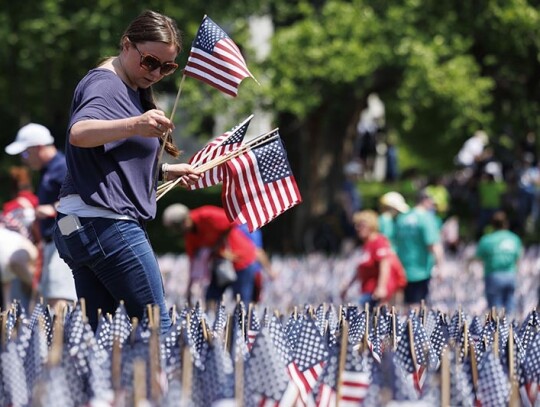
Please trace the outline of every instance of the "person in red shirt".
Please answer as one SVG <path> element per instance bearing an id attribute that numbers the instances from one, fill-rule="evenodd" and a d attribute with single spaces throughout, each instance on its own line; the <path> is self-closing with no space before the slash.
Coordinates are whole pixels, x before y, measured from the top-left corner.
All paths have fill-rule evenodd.
<path id="1" fill-rule="evenodd" d="M 0 279 L 2 283 L 1 295 L 3 299 L 0 303 L 3 309 L 10 305 L 12 299 L 16 297 L 27 310 L 29 306 L 33 288 L 37 288 L 37 281 L 35 277 L 39 268 L 39 253 L 36 243 L 39 239 L 39 231 L 35 222 L 38 203 L 38 198 L 32 191 L 31 179 L 29 171 L 26 167 L 14 166 L 9 169 L 9 175 L 11 199 L 3 203 L 0 215 Z"/>
<path id="2" fill-rule="evenodd" d="M 241 300 L 247 304 L 252 299 L 257 267 L 256 261 L 257 257 L 256 248 L 252 241 L 239 229 L 238 225 L 229 221 L 223 209 L 216 206 L 208 205 L 189 210 L 184 204 L 172 204 L 164 210 L 162 219 L 164 226 L 176 231 L 183 232 L 186 252 L 192 265 L 196 255 L 201 250 L 210 248 L 212 253 L 211 259 L 225 259 L 231 261 L 236 272 L 236 281 L 221 286 L 213 274 L 206 291 L 206 301 L 220 301 L 226 289 L 231 287 L 235 296 L 240 295 Z"/>
<path id="3" fill-rule="evenodd" d="M 364 210 L 354 214 L 353 221 L 357 234 L 362 244 L 360 261 L 355 274 L 352 279 L 341 292 L 342 300 L 346 295 L 349 288 L 357 279 L 361 285 L 361 290 L 360 304 L 369 303 L 372 307 L 381 302 L 390 301 L 396 292 L 404 287 L 406 283 L 404 270 L 397 256 L 392 249 L 388 238 L 378 231 L 378 214 L 372 210 Z"/>

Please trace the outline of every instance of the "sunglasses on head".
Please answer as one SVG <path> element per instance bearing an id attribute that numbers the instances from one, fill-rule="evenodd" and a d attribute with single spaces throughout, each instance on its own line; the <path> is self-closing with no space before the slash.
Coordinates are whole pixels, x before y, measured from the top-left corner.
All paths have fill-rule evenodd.
<path id="1" fill-rule="evenodd" d="M 140 51 L 135 43 L 132 43 L 134 47 L 140 55 L 140 66 L 144 69 L 150 72 L 154 71 L 155 69 L 160 68 L 160 74 L 165 76 L 171 74 L 178 68 L 178 64 L 171 62 L 167 62 L 163 63 L 156 57 L 150 54 L 144 53 Z"/>

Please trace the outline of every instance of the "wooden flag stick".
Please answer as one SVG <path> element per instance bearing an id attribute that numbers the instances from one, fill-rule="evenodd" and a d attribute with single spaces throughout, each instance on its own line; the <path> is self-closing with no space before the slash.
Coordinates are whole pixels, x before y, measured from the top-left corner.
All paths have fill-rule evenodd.
<path id="1" fill-rule="evenodd" d="M 423 298 L 421 301 L 421 314 L 422 312 L 421 321 L 422 324 L 425 328 L 426 322 L 426 313 L 427 311 L 425 301 Z"/>
<path id="2" fill-rule="evenodd" d="M 472 382 L 475 394 L 477 393 L 478 387 L 478 368 L 477 364 L 476 353 L 473 342 L 469 342 L 469 343 L 471 362 L 471 368 Z"/>
<path id="3" fill-rule="evenodd" d="M 225 334 L 225 339 L 224 343 L 225 347 L 225 350 L 230 351 L 231 347 L 232 337 L 232 315 L 229 314 L 227 318 Z"/>
<path id="4" fill-rule="evenodd" d="M 369 335 L 370 314 L 369 305 L 366 301 L 365 305 L 366 321 L 364 333 L 362 337 L 363 341 L 363 346 L 362 351 L 369 349 L 368 341 Z"/>
<path id="5" fill-rule="evenodd" d="M 139 322 L 137 317 L 133 317 L 131 321 L 132 327 L 132 329 L 130 335 L 130 340 L 132 344 L 135 342 L 136 336 L 136 331 L 138 327 Z"/>
<path id="6" fill-rule="evenodd" d="M 82 317 L 84 322 L 85 322 L 89 319 L 87 319 L 86 308 L 86 303 L 84 298 L 80 298 L 79 300 L 81 307 Z"/>
<path id="7" fill-rule="evenodd" d="M 243 388 L 244 390 L 244 361 L 242 355 L 237 355 L 235 362 L 235 407 L 243 407 L 244 405 Z"/>
<path id="8" fill-rule="evenodd" d="M 466 358 L 468 354 L 469 343 L 468 336 L 468 324 L 466 320 L 464 323 L 463 330 L 464 328 L 464 341 L 463 345 L 464 349 L 464 357 Z"/>
<path id="9" fill-rule="evenodd" d="M 336 407 L 339 407 L 340 403 L 341 391 L 341 385 L 343 378 L 343 371 L 345 367 L 347 353 L 348 347 L 348 324 L 346 320 L 342 320 L 341 339 L 341 346 L 340 350 L 339 359 L 338 369 L 336 381 Z"/>
<path id="10" fill-rule="evenodd" d="M 177 315 L 176 304 L 173 304 L 172 307 L 172 324 L 175 325 L 176 325 L 177 319 Z"/>
<path id="11" fill-rule="evenodd" d="M 174 117 L 175 112 L 177 108 L 178 103 L 183 87 L 183 86 L 185 79 L 185 74 L 183 74 L 181 80 L 177 94 L 175 100 L 171 113 L 170 117 L 170 121 L 172 122 Z"/>
<path id="12" fill-rule="evenodd" d="M 56 366 L 61 362 L 62 358 L 63 347 L 64 327 L 60 317 L 55 315 L 53 325 L 53 335 L 51 347 L 48 358 L 48 365 L 52 367 L 52 366 Z"/>
<path id="13" fill-rule="evenodd" d="M 161 361 L 160 351 L 159 328 L 159 323 L 157 326 L 152 329 L 149 340 L 149 350 L 150 384 L 150 388 L 151 400 L 158 406 L 161 395 L 161 387 L 159 381 L 161 376 L 160 359 Z"/>
<path id="14" fill-rule="evenodd" d="M 121 390 L 121 362 L 122 354 L 119 338 L 115 334 L 113 341 L 112 353 L 111 358 L 111 374 L 112 386 L 115 393 Z"/>
<path id="15" fill-rule="evenodd" d="M 142 406 L 147 399 L 146 378 L 146 364 L 142 358 L 136 358 L 133 363 L 133 390 L 134 406 Z"/>
<path id="16" fill-rule="evenodd" d="M 157 331 L 159 334 L 161 327 L 161 313 L 159 305 L 155 304 L 154 304 L 152 308 L 153 316 L 153 329 Z"/>
<path id="17" fill-rule="evenodd" d="M 520 400 L 519 388 L 519 384 L 515 377 L 515 359 L 514 340 L 513 327 L 510 323 L 509 329 L 508 350 L 508 355 L 509 369 L 508 369 L 511 388 L 510 389 L 510 394 L 509 407 L 518 407 L 521 405 Z"/>
<path id="18" fill-rule="evenodd" d="M 397 348 L 397 328 L 396 313 L 395 306 L 392 306 L 392 334 L 391 332 L 392 338 L 392 349 L 394 352 Z"/>
<path id="19" fill-rule="evenodd" d="M 414 343 L 414 335 L 412 323 L 411 319 L 409 319 L 408 322 L 409 340 L 409 344 L 411 353 L 411 357 L 413 364 L 414 370 L 416 373 L 417 369 L 417 360 L 415 348 Z"/>
<path id="20" fill-rule="evenodd" d="M 499 319 L 500 318 L 496 317 L 496 327 L 494 335 L 493 345 L 493 349 L 495 356 L 499 357 L 499 339 L 500 335 L 499 330 Z"/>
<path id="21" fill-rule="evenodd" d="M 154 323 L 153 318 L 152 306 L 151 304 L 147 304 L 146 309 L 147 310 L 147 314 L 149 322 L 149 327 L 150 329 L 153 328 Z"/>
<path id="22" fill-rule="evenodd" d="M 156 161 L 159 169 L 159 167 L 162 158 L 166 143 L 167 139 L 172 131 L 169 130 L 163 134 L 161 146 Z M 185 78 L 185 74 L 183 74 L 182 77 L 177 94 L 175 101 L 170 117 L 170 120 L 172 123 L 174 116 L 180 96 Z M 159 170 L 156 170 L 155 177 L 153 185 L 157 185 Z"/>
<path id="23" fill-rule="evenodd" d="M 203 338 L 204 336 L 205 341 L 209 342 L 211 338 L 210 337 L 209 331 L 206 324 L 206 320 L 203 318 L 201 319 L 201 323 L 203 334 Z"/>
<path id="24" fill-rule="evenodd" d="M 187 345 L 184 345 L 182 352 L 182 393 L 180 407 L 188 407 L 191 400 L 192 376 L 192 366 L 191 355 Z"/>
<path id="25" fill-rule="evenodd" d="M 450 393 L 450 365 L 448 351 L 449 350 L 443 349 L 441 356 L 441 368 L 440 372 L 441 378 L 441 407 L 450 407 L 450 400 L 451 402 Z"/>

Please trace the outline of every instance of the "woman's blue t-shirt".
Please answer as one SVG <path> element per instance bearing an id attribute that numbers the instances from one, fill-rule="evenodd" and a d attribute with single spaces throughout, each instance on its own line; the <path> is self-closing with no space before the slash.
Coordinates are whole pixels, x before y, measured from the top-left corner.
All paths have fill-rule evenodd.
<path id="1" fill-rule="evenodd" d="M 139 93 L 128 86 L 112 71 L 98 68 L 90 71 L 79 83 L 75 91 L 71 108 L 71 114 L 66 145 L 66 158 L 68 171 L 60 193 L 60 197 L 78 193 L 86 204 L 109 209 L 121 215 L 127 215 L 140 221 L 154 219 L 156 212 L 156 184 L 157 159 L 159 148 L 159 139 L 140 136 L 134 136 L 96 147 L 84 148 L 74 146 L 69 143 L 69 133 L 72 126 L 79 121 L 92 119 L 105 120 L 114 120 L 137 116 L 144 112 Z"/>

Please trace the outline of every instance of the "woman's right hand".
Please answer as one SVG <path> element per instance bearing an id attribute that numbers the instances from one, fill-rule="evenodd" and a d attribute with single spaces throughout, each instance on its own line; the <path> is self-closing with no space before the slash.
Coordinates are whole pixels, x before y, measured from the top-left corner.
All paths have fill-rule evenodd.
<path id="1" fill-rule="evenodd" d="M 134 133 L 146 137 L 161 137 L 166 135 L 170 131 L 174 130 L 174 125 L 165 115 L 163 111 L 156 109 L 152 109 L 135 118 L 134 129 Z"/>

